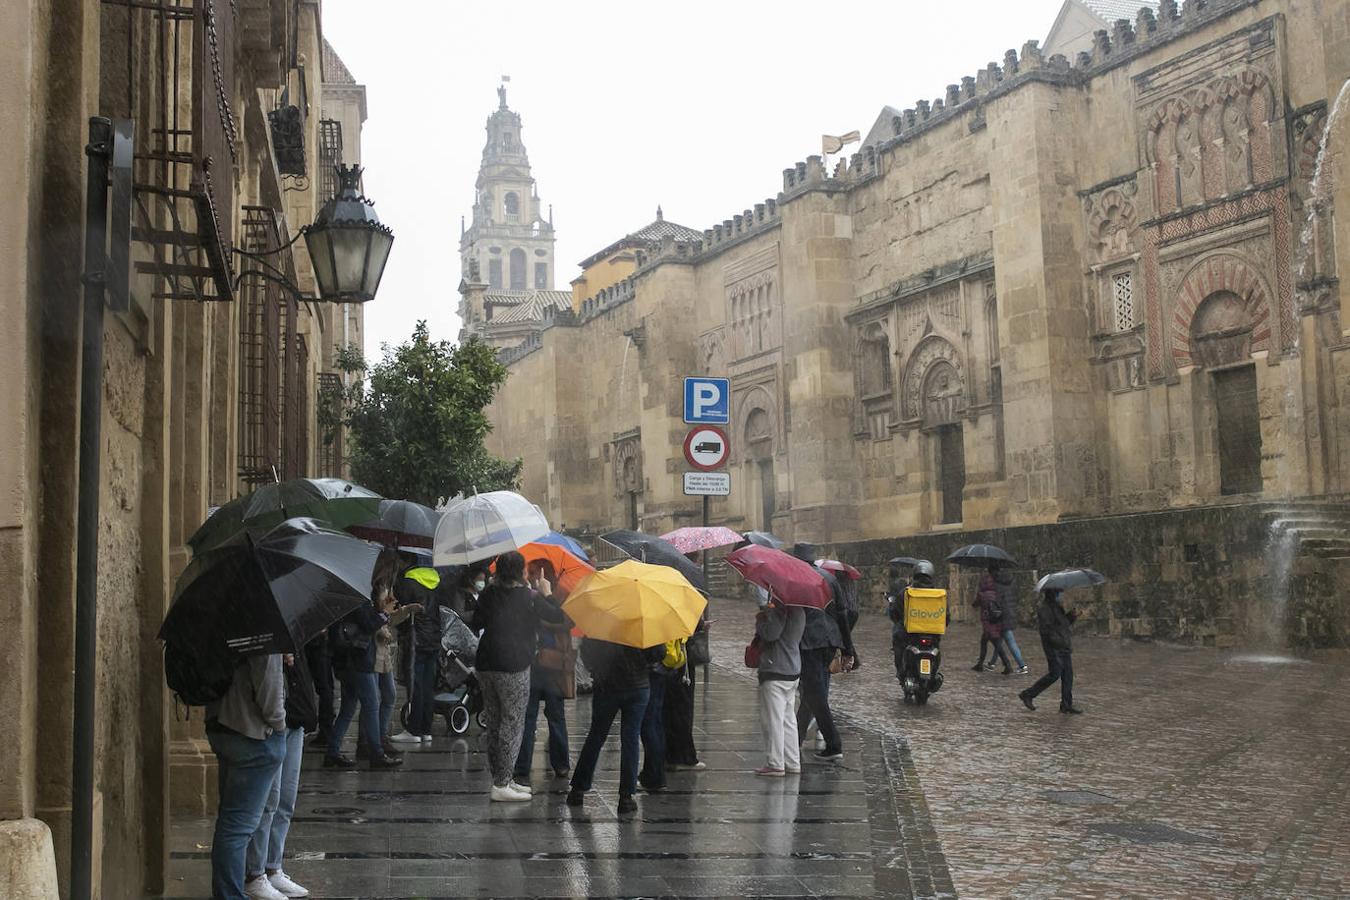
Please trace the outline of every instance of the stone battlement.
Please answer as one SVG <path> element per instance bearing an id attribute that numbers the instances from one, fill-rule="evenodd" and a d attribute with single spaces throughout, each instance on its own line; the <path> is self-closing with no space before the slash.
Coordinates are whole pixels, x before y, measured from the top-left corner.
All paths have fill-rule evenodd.
<path id="1" fill-rule="evenodd" d="M 1183 7 L 1174 0 L 1163 0 L 1157 14 L 1147 7 L 1140 9 L 1135 20 L 1118 19 L 1110 30 L 1097 30 L 1092 52 L 1081 52 L 1073 62 L 1058 53 L 1046 58 L 1035 40 L 1025 42 L 1021 50 L 1007 49 L 1001 64 L 993 61 L 975 74 L 963 77 L 959 84 L 948 84 L 944 96 L 931 101 L 920 100 L 892 120 L 893 136 L 879 145 L 863 147 L 835 171 L 836 178 L 854 183 L 877 175 L 879 153 L 966 113 L 976 113 L 969 126 L 973 132 L 985 126 L 981 108 L 987 101 L 1033 81 L 1078 85 L 1236 11 L 1256 4 L 1260 0 L 1186 0 Z M 818 157 L 784 171 L 784 191 L 788 192 L 825 183 L 826 175 Z"/>

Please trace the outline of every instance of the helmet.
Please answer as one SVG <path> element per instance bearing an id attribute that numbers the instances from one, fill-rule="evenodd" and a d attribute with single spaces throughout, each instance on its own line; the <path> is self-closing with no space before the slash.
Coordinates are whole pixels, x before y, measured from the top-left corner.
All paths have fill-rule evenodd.
<path id="1" fill-rule="evenodd" d="M 931 579 L 935 576 L 935 570 L 933 564 L 927 560 L 920 560 L 914 567 L 914 576 L 924 576 Z"/>

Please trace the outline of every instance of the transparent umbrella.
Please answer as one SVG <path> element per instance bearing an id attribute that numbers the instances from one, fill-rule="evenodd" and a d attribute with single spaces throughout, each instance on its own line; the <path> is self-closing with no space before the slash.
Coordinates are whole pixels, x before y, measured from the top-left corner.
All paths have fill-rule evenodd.
<path id="1" fill-rule="evenodd" d="M 433 547 L 435 565 L 465 565 L 494 557 L 543 538 L 551 529 L 539 508 L 515 492 L 497 491 L 451 501 L 445 509 L 436 530 Z"/>

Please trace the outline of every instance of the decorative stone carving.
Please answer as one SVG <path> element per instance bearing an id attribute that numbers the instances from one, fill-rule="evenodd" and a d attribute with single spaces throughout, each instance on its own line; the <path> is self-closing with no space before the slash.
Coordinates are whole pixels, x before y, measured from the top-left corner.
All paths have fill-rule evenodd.
<path id="1" fill-rule="evenodd" d="M 936 419 L 945 419 L 964 412 L 965 379 L 959 353 L 951 343 L 942 338 L 934 336 L 924 340 L 911 355 L 906 365 L 902 393 L 902 420 L 913 423 L 922 422 L 925 428 L 932 424 L 946 424 Z"/>
<path id="2" fill-rule="evenodd" d="M 728 267 L 725 274 L 729 347 L 727 348 L 729 361 L 744 359 L 780 347 L 782 342 L 781 299 L 777 284 L 777 245 L 758 252 Z"/>
<path id="3" fill-rule="evenodd" d="M 727 360 L 725 348 L 725 329 L 719 327 L 700 336 L 697 343 L 698 362 L 702 369 L 702 374 L 715 375 L 721 375 L 727 371 Z"/>
<path id="4" fill-rule="evenodd" d="M 644 483 L 640 433 L 634 432 L 614 440 L 612 458 L 616 491 L 621 494 L 642 492 Z"/>
<path id="5" fill-rule="evenodd" d="M 1097 263 L 1105 263 L 1124 258 L 1136 252 L 1135 236 L 1138 223 L 1138 215 L 1134 199 L 1138 190 L 1137 180 L 1132 179 L 1123 183 L 1084 197 L 1084 209 L 1087 222 L 1089 246 Z"/>
<path id="6" fill-rule="evenodd" d="M 1269 349 L 1271 341 L 1271 299 L 1270 292 L 1258 270 L 1242 258 L 1230 253 L 1220 252 L 1204 257 L 1194 265 L 1183 281 L 1177 297 L 1171 345 L 1174 364 L 1178 369 L 1196 364 L 1217 365 L 1213 359 L 1196 361 L 1195 344 L 1197 338 L 1217 338 L 1229 335 L 1237 321 L 1235 309 L 1242 309 L 1243 326 L 1249 333 L 1249 352 Z M 1196 316 L 1202 305 L 1207 314 Z"/>

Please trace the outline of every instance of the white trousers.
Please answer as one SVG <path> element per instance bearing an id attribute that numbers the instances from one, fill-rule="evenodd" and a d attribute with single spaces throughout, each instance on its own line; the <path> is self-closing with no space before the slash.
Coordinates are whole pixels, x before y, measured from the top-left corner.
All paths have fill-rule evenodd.
<path id="1" fill-rule="evenodd" d="M 799 769 L 801 764 L 796 715 L 794 705 L 797 681 L 767 680 L 759 683 L 759 692 L 761 725 L 767 751 L 767 765 L 772 768 Z"/>

